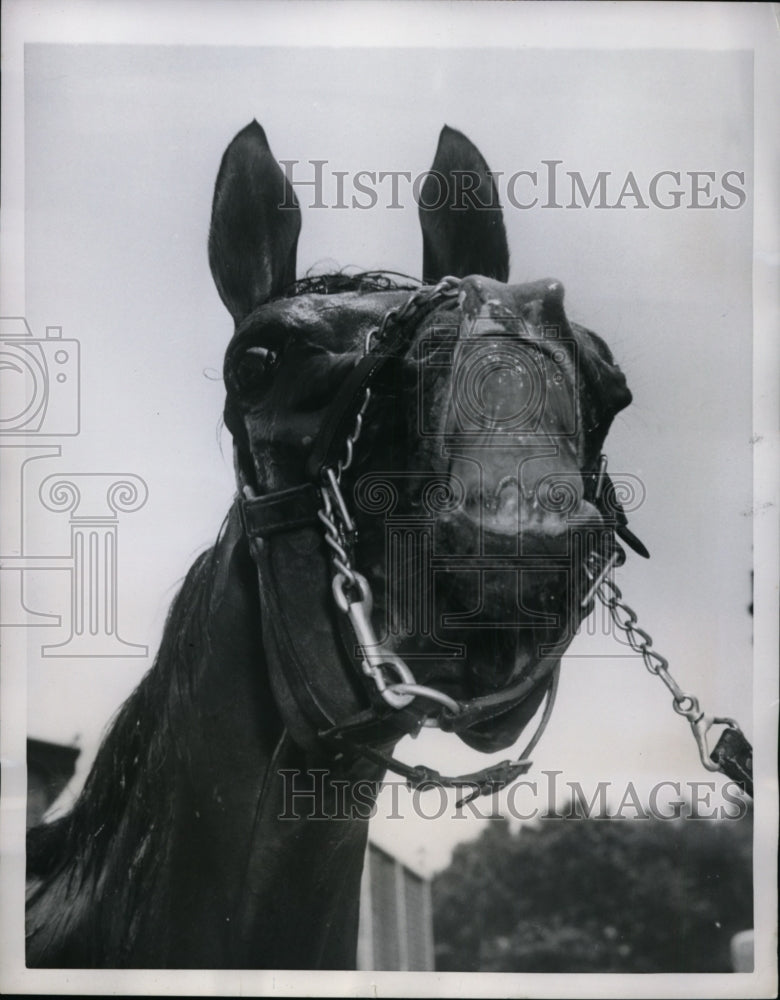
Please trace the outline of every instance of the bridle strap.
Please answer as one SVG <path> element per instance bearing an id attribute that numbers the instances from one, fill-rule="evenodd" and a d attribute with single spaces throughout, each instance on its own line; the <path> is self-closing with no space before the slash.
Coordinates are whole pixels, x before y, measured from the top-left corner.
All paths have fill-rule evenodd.
<path id="1" fill-rule="evenodd" d="M 583 472 L 584 498 L 594 504 L 618 537 L 635 552 L 644 558 L 649 558 L 649 552 L 641 541 L 628 527 L 628 519 L 622 506 L 618 499 L 614 485 L 606 470 L 606 456 L 600 455 L 591 471 Z"/>
<path id="2" fill-rule="evenodd" d="M 495 693 L 474 698 L 465 703 L 459 702 L 461 709 L 457 716 L 445 710 L 439 715 L 438 726 L 442 731 L 458 733 L 475 725 L 495 719 L 517 707 L 540 689 L 542 685 L 549 682 L 560 663 L 560 657 L 543 657 L 529 675 Z M 323 730 L 320 735 L 324 738 L 355 738 L 371 728 L 378 720 L 373 710 L 366 710 L 327 730 Z"/>
<path id="3" fill-rule="evenodd" d="M 264 539 L 276 534 L 319 523 L 317 513 L 321 506 L 319 490 L 310 482 L 303 485 L 261 496 L 239 497 L 238 503 L 243 529 L 249 539 L 260 538 Z"/>
<path id="4" fill-rule="evenodd" d="M 426 786 L 434 787 L 471 788 L 470 792 L 460 798 L 456 804 L 458 807 L 484 794 L 492 794 L 514 781 L 529 770 L 533 763 L 523 755 L 515 761 L 505 760 L 475 772 L 459 776 L 447 776 L 425 765 L 409 765 L 380 750 L 363 744 L 350 743 L 349 752 L 365 758 L 405 778 L 410 788 L 424 790 Z"/>
<path id="5" fill-rule="evenodd" d="M 410 788 L 424 790 L 426 786 L 462 788 L 467 787 L 472 790 L 455 802 L 458 808 L 482 795 L 495 793 L 527 772 L 533 764 L 529 757 L 545 730 L 553 709 L 557 692 L 560 665 L 556 663 L 547 687 L 545 707 L 534 734 L 520 755 L 514 760 L 506 760 L 471 773 L 459 776 L 445 776 L 438 771 L 425 765 L 409 765 L 376 748 L 352 741 L 348 742 L 349 752 L 368 759 L 405 778 Z M 342 736 L 335 739 L 337 745 Z"/>

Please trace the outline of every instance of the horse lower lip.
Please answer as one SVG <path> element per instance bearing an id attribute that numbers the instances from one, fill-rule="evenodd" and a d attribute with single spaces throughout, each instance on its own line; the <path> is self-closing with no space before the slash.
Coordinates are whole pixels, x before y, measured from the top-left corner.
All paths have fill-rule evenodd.
<path id="1" fill-rule="evenodd" d="M 532 720 L 539 708 L 547 688 L 545 681 L 540 681 L 522 701 L 488 720 L 475 723 L 458 734 L 462 741 L 474 749 L 484 752 L 493 752 L 504 750 L 513 745 Z M 539 650 L 529 644 L 528 640 L 519 632 L 513 669 L 505 676 L 491 686 L 491 691 L 499 691 L 522 680 L 528 670 L 539 658 Z"/>

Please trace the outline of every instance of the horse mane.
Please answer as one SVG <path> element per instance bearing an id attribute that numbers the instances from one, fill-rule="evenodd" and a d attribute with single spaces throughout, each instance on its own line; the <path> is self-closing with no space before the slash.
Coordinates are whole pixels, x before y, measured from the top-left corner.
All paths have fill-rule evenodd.
<path id="1" fill-rule="evenodd" d="M 320 274 L 309 274 L 285 287 L 273 300 L 292 298 L 306 294 L 318 294 L 329 295 L 355 291 L 363 294 L 374 292 L 405 290 L 411 291 L 419 287 L 421 282 L 417 279 L 400 272 L 390 271 L 372 271 L 349 273 L 346 269 Z"/>
<path id="2" fill-rule="evenodd" d="M 160 874 L 167 866 L 168 835 L 174 822 L 175 799 L 172 788 L 178 764 L 185 760 L 187 727 L 181 721 L 190 714 L 196 679 L 193 668 L 201 659 L 191 655 L 207 641 L 206 621 L 217 562 L 218 543 L 194 562 L 171 606 L 155 662 L 118 711 L 102 743 L 80 795 L 69 812 L 57 820 L 32 828 L 27 834 L 27 872 L 30 904 L 44 907 L 49 922 L 37 928 L 34 914 L 31 923 L 31 946 L 46 964 L 46 949 L 57 947 L 75 932 L 80 940 L 96 940 L 103 935 L 106 950 L 121 964 L 119 955 L 130 946 L 139 927 L 133 925 L 120 936 L 123 919 L 120 912 L 138 912 L 132 901 L 161 889 Z M 109 913 L 117 911 L 116 936 L 106 932 L 106 924 L 115 924 Z"/>

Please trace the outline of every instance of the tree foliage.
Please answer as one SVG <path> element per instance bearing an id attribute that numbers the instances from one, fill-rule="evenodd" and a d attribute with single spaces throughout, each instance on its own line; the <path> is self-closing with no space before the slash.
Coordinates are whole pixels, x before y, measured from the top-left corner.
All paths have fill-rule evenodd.
<path id="1" fill-rule="evenodd" d="M 514 832 L 506 819 L 492 819 L 478 840 L 457 847 L 451 865 L 434 880 L 433 893 L 437 969 L 444 971 L 611 972 L 730 972 L 729 944 L 733 933 L 753 926 L 752 865 L 752 825 L 750 813 L 740 820 L 634 820 L 579 818 L 549 818 Z"/>

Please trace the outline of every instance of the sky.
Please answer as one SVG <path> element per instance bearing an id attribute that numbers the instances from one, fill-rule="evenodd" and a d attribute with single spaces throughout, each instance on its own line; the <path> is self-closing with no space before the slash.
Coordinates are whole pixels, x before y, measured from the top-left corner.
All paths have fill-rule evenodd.
<path id="1" fill-rule="evenodd" d="M 39 439 L 62 453 L 28 462 L 22 489 L 26 555 L 59 556 L 69 552 L 69 518 L 40 504 L 40 484 L 52 473 L 129 474 L 142 478 L 149 498 L 138 510 L 120 515 L 117 530 L 117 616 L 122 639 L 148 647 L 149 656 L 42 656 L 41 646 L 66 640 L 68 627 L 16 630 L 12 639 L 26 649 L 28 734 L 82 747 L 75 793 L 107 722 L 150 664 L 171 599 L 192 559 L 212 543 L 233 493 L 230 441 L 220 427 L 222 355 L 233 327 L 208 274 L 206 242 L 213 184 L 223 150 L 234 134 L 255 117 L 264 127 L 276 158 L 298 161 L 299 177 L 311 178 L 311 159 L 327 160 L 326 171 L 426 171 L 445 123 L 468 134 L 495 171 L 543 173 L 546 160 L 592 184 L 600 171 L 610 171 L 611 201 L 631 171 L 646 199 L 651 179 L 662 171 L 681 172 L 683 195 L 679 209 L 637 208 L 629 197 L 623 209 L 516 207 L 502 187 L 513 283 L 555 275 L 565 286 L 568 317 L 598 332 L 610 344 L 634 394 L 634 404 L 618 417 L 607 443 L 611 471 L 640 477 L 646 498 L 630 522 L 653 558 L 630 557 L 617 581 L 679 680 L 711 712 L 735 717 L 752 733 L 751 577 L 753 520 L 752 479 L 752 65 L 746 52 L 421 49 L 279 47 L 31 45 L 25 63 L 25 316 L 36 339 L 53 325 L 80 343 L 80 432 L 73 437 Z M 593 621 L 575 641 L 564 663 L 557 708 L 534 757 L 534 774 L 554 770 L 587 788 L 605 779 L 620 793 L 630 781 L 645 791 L 660 780 L 717 781 L 701 770 L 688 726 L 673 713 L 668 691 Z M 311 207 L 309 188 L 299 189 L 304 223 L 298 253 L 298 274 L 324 262 L 420 273 L 422 245 L 411 191 L 363 210 Z M 477 833 L 484 821 L 450 818 L 376 819 L 374 836 L 430 871 L 447 863 L 454 842 Z M 447 771 L 475 770 L 488 760 L 449 736 L 428 732 L 399 746 L 399 756 Z M 26 596 L 30 607 L 69 616 L 68 573 L 48 569 L 28 576 Z M 697 210 L 689 172 L 714 175 L 712 191 L 732 206 L 741 200 L 724 186 L 724 174 L 745 193 L 744 205 Z"/>

